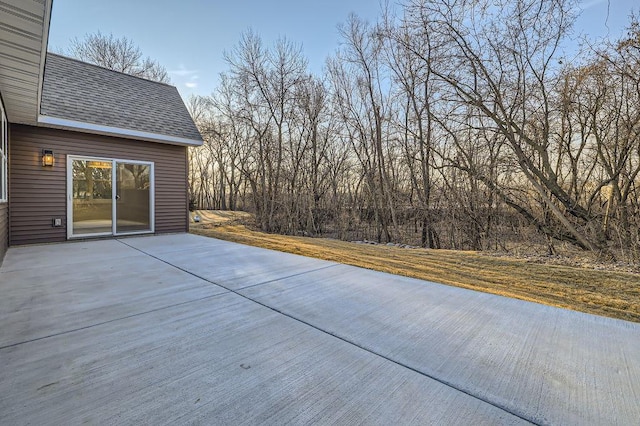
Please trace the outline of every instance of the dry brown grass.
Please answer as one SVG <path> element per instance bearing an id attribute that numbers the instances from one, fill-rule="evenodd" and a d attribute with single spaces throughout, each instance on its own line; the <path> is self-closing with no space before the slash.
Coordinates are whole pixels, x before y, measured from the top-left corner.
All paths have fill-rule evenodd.
<path id="1" fill-rule="evenodd" d="M 229 241 L 333 261 L 379 271 L 437 282 L 559 307 L 632 321 L 640 322 L 640 274 L 605 271 L 574 267 L 530 263 L 525 260 L 491 256 L 476 252 L 466 252 L 446 250 L 409 249 L 379 245 L 358 244 L 330 239 L 299 237 L 268 234 L 251 230 L 240 224 L 203 223 L 191 227 L 193 233 Z"/>

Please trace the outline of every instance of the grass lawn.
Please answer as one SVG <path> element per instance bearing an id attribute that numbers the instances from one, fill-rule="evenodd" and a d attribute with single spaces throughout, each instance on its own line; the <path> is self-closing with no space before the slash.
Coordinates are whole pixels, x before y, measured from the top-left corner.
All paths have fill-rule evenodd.
<path id="1" fill-rule="evenodd" d="M 441 250 L 410 249 L 377 245 L 358 244 L 330 239 L 299 237 L 264 233 L 251 230 L 233 220 L 220 220 L 190 226 L 192 233 L 244 244 L 297 254 L 415 278 L 511 297 L 584 312 L 632 321 L 640 322 L 640 274 L 594 270 L 585 268 L 530 263 L 525 260 L 491 256 L 483 253 Z"/>

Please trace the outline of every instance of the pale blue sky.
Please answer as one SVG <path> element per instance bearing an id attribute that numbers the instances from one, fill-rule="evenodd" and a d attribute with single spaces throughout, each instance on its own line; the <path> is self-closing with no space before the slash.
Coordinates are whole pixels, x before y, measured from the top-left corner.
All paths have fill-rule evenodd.
<path id="1" fill-rule="evenodd" d="M 147 56 L 157 60 L 169 70 L 172 84 L 176 85 L 185 99 L 192 93 L 208 96 L 217 85 L 219 73 L 227 69 L 222 53 L 236 45 L 242 32 L 250 27 L 263 37 L 264 44 L 270 44 L 281 35 L 294 42 L 301 43 L 312 72 L 320 73 L 327 57 L 337 49 L 339 40 L 337 25 L 345 21 L 351 11 L 371 21 L 380 15 L 380 0 L 374 0 L 122 0 L 54 0 L 48 49 L 55 50 L 67 48 L 72 37 L 82 38 L 85 34 L 100 31 L 105 34 L 112 33 L 117 37 L 126 36 L 135 42 Z M 628 23 L 631 10 L 638 11 L 638 0 L 582 0 L 583 10 L 576 29 L 577 33 L 586 33 L 593 37 L 619 37 Z"/>

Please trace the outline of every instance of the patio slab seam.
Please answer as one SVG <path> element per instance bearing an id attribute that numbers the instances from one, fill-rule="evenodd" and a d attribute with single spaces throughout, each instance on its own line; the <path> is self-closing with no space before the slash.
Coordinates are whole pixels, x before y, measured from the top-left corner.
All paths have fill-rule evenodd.
<path id="1" fill-rule="evenodd" d="M 339 266 L 342 264 L 336 263 L 318 268 L 311 269 L 296 273 L 268 280 L 238 288 L 234 290 L 218 282 L 212 280 L 204 276 L 195 273 L 189 270 L 174 264 L 160 257 L 145 251 L 142 249 L 128 244 L 119 239 L 117 241 L 125 245 L 130 248 L 159 261 L 199 279 L 237 294 L 250 300 L 250 298 L 243 296 L 235 292 L 242 290 L 256 287 L 287 279 L 296 277 Z"/>
<path id="2" fill-rule="evenodd" d="M 225 295 L 229 293 L 229 290 L 223 292 L 199 298 L 165 306 L 142 312 L 132 314 L 121 317 L 108 320 L 80 327 L 74 329 L 61 331 L 45 336 L 38 337 L 2 346 L 0 346 L 0 350 L 2 350 L 42 340 L 72 333 L 120 321 L 172 308 L 213 298 Z"/>
<path id="3" fill-rule="evenodd" d="M 255 284 L 238 289 L 229 288 L 224 285 L 201 276 L 161 258 L 130 245 L 118 239 L 123 244 L 177 269 L 215 285 L 223 288 L 236 295 L 295 321 L 299 322 L 318 331 L 351 345 L 359 349 L 425 377 L 435 381 L 454 390 L 501 410 L 528 423 L 536 425 L 540 423 L 508 407 L 484 397 L 459 387 L 448 381 L 429 374 L 422 371 L 409 365 L 382 354 L 332 332 L 319 327 L 301 318 L 292 315 L 250 297 L 240 292 L 245 289 L 287 279 L 291 277 L 304 275 L 315 271 L 337 266 L 341 264 L 331 265 L 278 278 Z"/>
<path id="4" fill-rule="evenodd" d="M 285 280 L 307 274 L 313 273 L 335 267 L 339 266 L 339 264 L 334 264 L 326 266 L 320 268 L 312 269 L 294 274 L 289 275 L 285 277 L 280 277 L 258 283 L 249 285 L 232 290 L 219 284 L 215 284 L 234 292 L 249 289 L 279 281 Z"/>

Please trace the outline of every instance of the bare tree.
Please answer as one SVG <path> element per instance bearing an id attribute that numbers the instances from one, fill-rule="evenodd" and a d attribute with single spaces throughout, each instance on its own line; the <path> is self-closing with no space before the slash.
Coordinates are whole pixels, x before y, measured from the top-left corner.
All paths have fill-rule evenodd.
<path id="1" fill-rule="evenodd" d="M 379 227 L 376 238 L 381 241 L 383 236 L 386 241 L 392 241 L 394 237 L 392 233 L 397 228 L 396 205 L 390 175 L 391 158 L 387 155 L 388 147 L 384 145 L 389 140 L 385 132 L 388 122 L 388 83 L 382 62 L 382 42 L 377 28 L 354 15 L 350 15 L 346 24 L 339 29 L 343 39 L 343 48 L 336 57 L 329 61 L 329 70 L 333 87 L 334 99 L 340 112 L 349 136 L 349 140 L 362 167 L 362 172 L 370 195 L 375 221 Z"/>
<path id="2" fill-rule="evenodd" d="M 298 86 L 304 82 L 307 64 L 300 47 L 284 39 L 279 39 L 271 49 L 265 48 L 259 36 L 251 31 L 244 33 L 236 47 L 224 55 L 229 65 L 233 89 L 238 100 L 238 114 L 252 129 L 256 143 L 254 153 L 256 160 L 256 167 L 251 171 L 244 171 L 251 185 L 259 221 L 263 230 L 272 231 L 294 232 L 298 225 L 282 218 L 290 215 L 284 199 L 297 187 L 292 182 L 296 175 L 286 174 L 285 163 L 294 150 L 293 112 L 296 108 L 296 94 Z"/>
<path id="3" fill-rule="evenodd" d="M 431 53 L 433 49 L 428 40 L 418 39 L 413 41 L 411 32 L 403 22 L 395 24 L 395 19 L 387 13 L 384 19 L 384 34 L 384 49 L 388 66 L 394 79 L 397 83 L 395 112 L 396 124 L 411 182 L 410 193 L 417 195 L 408 199 L 415 211 L 415 219 L 420 222 L 421 234 L 421 246 L 429 248 L 439 247 L 437 232 L 433 226 L 432 191 L 432 177 L 434 165 L 433 154 L 436 135 L 434 130 L 436 118 L 434 113 L 438 84 L 421 58 L 425 58 L 427 62 L 432 62 Z M 422 53 L 415 56 L 414 50 Z"/>
<path id="4" fill-rule="evenodd" d="M 83 61 L 89 62 L 110 69 L 143 78 L 169 84 L 170 80 L 166 69 L 156 61 L 148 57 L 144 57 L 139 47 L 131 40 L 126 37 L 116 38 L 113 34 L 105 35 L 99 31 L 95 33 L 85 35 L 84 39 L 73 38 L 70 45 L 69 54 Z"/>

